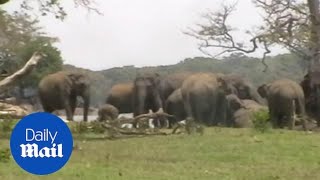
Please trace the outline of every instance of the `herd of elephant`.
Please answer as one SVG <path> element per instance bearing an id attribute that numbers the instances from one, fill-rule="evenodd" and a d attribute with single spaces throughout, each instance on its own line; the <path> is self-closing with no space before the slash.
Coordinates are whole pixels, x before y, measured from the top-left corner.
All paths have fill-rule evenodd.
<path id="1" fill-rule="evenodd" d="M 251 117 L 253 112 L 262 109 L 268 109 L 272 126 L 276 128 L 282 128 L 287 127 L 290 129 L 294 128 L 296 117 L 300 117 L 303 127 L 306 128 L 306 107 L 308 112 L 312 112 L 312 107 L 306 106 L 306 100 L 310 99 L 308 92 L 308 85 L 306 77 L 301 84 L 288 79 L 280 79 L 268 84 L 264 84 L 256 88 L 246 79 L 239 75 L 232 74 L 212 73 L 186 73 L 177 73 L 165 76 L 161 76 L 156 73 L 138 74 L 132 82 L 124 83 L 114 85 L 108 93 L 105 103 L 98 111 L 99 119 L 102 120 L 108 118 L 114 119 L 121 113 L 131 113 L 135 116 L 148 113 L 151 109 L 154 112 L 162 111 L 174 116 L 169 119 L 169 128 L 179 121 L 191 118 L 200 123 L 210 126 L 215 126 L 220 125 L 230 127 L 248 127 L 252 126 Z M 75 72 L 67 72 L 61 71 L 47 76 L 42 79 L 39 84 L 38 90 L 41 103 L 45 112 L 51 112 L 56 110 L 65 109 L 68 120 L 73 120 L 73 116 L 77 103 L 77 96 L 81 96 L 84 101 L 84 121 L 88 121 L 88 111 L 90 103 L 90 80 L 86 75 Z M 158 126 L 164 125 L 159 121 Z"/>

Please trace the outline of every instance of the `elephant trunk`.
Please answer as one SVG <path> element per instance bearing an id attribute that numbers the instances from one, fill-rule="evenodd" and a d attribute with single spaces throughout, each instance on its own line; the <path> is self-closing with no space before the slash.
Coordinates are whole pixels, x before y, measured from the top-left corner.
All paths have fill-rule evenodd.
<path id="1" fill-rule="evenodd" d="M 134 116 L 136 116 L 144 113 L 145 107 L 145 102 L 147 95 L 145 90 L 141 88 L 140 88 L 136 89 L 136 90 L 134 98 L 135 100 L 134 106 L 135 106 Z"/>
<path id="2" fill-rule="evenodd" d="M 161 98 L 159 93 L 157 92 L 159 91 L 155 91 L 155 93 L 153 97 L 155 98 L 155 109 L 159 111 L 163 111 L 163 103 L 161 102 L 163 102 Z"/>
<path id="3" fill-rule="evenodd" d="M 254 100 L 260 104 L 263 105 L 267 104 L 266 103 L 263 99 L 262 95 L 261 97 L 260 94 L 252 87 L 250 87 L 249 90 L 249 96 L 253 98 L 251 99 Z"/>

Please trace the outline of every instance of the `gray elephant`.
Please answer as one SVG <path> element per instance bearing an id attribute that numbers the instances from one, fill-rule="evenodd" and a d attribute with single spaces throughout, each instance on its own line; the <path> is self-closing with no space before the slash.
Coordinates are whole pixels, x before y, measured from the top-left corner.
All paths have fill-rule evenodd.
<path id="1" fill-rule="evenodd" d="M 163 77 L 156 73 L 144 73 L 146 74 L 139 75 L 135 78 L 133 88 L 133 102 L 134 116 L 147 113 L 151 109 L 153 112 L 158 111 L 163 111 L 164 107 L 165 101 L 170 94 L 176 89 L 180 87 L 185 78 L 190 74 L 188 73 L 181 73 L 173 74 Z M 164 126 L 164 121 L 159 122 L 155 122 L 160 126 Z"/>
<path id="2" fill-rule="evenodd" d="M 164 103 L 167 99 L 176 89 L 180 88 L 184 80 L 192 74 L 189 72 L 180 72 L 182 73 L 178 73 L 170 74 L 160 79 L 159 90 L 160 97 L 162 102 Z M 165 106 L 164 109 L 165 111 Z"/>
<path id="3" fill-rule="evenodd" d="M 235 88 L 232 93 L 236 94 L 240 99 L 251 99 L 261 104 L 265 104 L 265 103 L 263 99 L 256 90 L 256 88 L 246 79 L 239 75 L 233 74 L 229 74 L 225 75 L 220 75 L 227 83 L 232 85 Z"/>
<path id="4" fill-rule="evenodd" d="M 264 84 L 259 87 L 258 90 L 259 93 L 262 97 L 267 98 L 269 110 L 270 118 L 273 127 L 278 127 L 283 128 L 286 124 L 289 129 L 293 129 L 295 125 L 295 120 L 294 115 L 297 114 L 301 118 L 304 130 L 306 127 L 306 123 L 304 119 L 305 111 L 305 99 L 303 91 L 300 85 L 292 80 L 286 79 L 281 79 L 273 82 L 269 84 Z"/>
<path id="5" fill-rule="evenodd" d="M 216 74 L 210 73 L 198 73 L 190 76 L 184 81 L 181 87 L 181 91 L 183 99 L 184 105 L 188 118 L 191 118 L 201 123 L 208 125 L 218 125 L 219 123 L 226 124 L 226 98 L 227 84 L 220 78 Z"/>
<path id="6" fill-rule="evenodd" d="M 100 121 L 113 120 L 117 119 L 119 115 L 119 111 L 118 110 L 115 106 L 109 104 L 105 104 L 101 106 L 98 111 L 98 121 Z"/>
<path id="7" fill-rule="evenodd" d="M 226 125 L 227 127 L 231 127 L 234 126 L 235 123 L 234 118 L 234 113 L 238 110 L 242 108 L 245 108 L 243 101 L 234 94 L 230 94 L 226 96 L 227 114 Z"/>
<path id="8" fill-rule="evenodd" d="M 262 110 L 267 110 L 267 107 L 264 106 L 260 104 L 253 100 L 247 100 L 249 99 L 240 100 L 237 96 L 231 95 L 227 95 L 227 101 L 232 105 L 229 105 L 229 116 L 228 116 L 231 127 L 242 128 L 249 128 L 253 127 L 253 125 L 252 121 L 254 117 L 254 113 L 259 111 Z"/>
<path id="9" fill-rule="evenodd" d="M 179 89 L 176 89 L 167 99 L 165 103 L 165 109 L 167 113 L 174 116 L 175 117 L 170 117 L 168 118 L 169 122 L 169 128 L 173 128 L 171 127 L 176 123 L 185 119 L 186 119 L 186 115 L 187 117 L 184 107 L 182 95 L 180 87 Z"/>
<path id="10" fill-rule="evenodd" d="M 115 106 L 119 111 L 119 113 L 132 113 L 133 111 L 133 98 L 133 83 L 129 82 L 131 83 L 123 83 L 114 85 L 111 89 L 108 94 L 109 94 L 106 100 L 106 103 Z"/>
<path id="11" fill-rule="evenodd" d="M 74 111 L 77 105 L 77 97 L 79 96 L 83 98 L 84 104 L 84 116 L 83 118 L 86 122 L 88 118 L 88 112 L 90 101 L 90 82 L 87 76 L 81 73 L 60 71 L 56 73 L 48 75 L 41 80 L 38 86 L 38 91 L 41 103 L 43 107 L 44 111 L 51 113 L 56 110 L 66 109 L 66 115 L 68 120 L 73 120 Z"/>
<path id="12" fill-rule="evenodd" d="M 138 116 L 139 115 L 148 113 L 151 109 L 154 113 L 155 112 L 163 108 L 162 102 L 160 96 L 158 89 L 159 89 L 160 79 L 160 75 L 156 73 L 145 73 L 147 74 L 137 75 L 137 76 L 134 81 L 133 86 L 133 104 L 134 116 Z"/>

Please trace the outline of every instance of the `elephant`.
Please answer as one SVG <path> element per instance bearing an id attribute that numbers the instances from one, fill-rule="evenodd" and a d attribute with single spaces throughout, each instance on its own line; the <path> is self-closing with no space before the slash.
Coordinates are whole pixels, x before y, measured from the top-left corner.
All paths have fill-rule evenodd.
<path id="1" fill-rule="evenodd" d="M 168 97 L 171 93 L 182 85 L 182 83 L 187 77 L 190 73 L 179 73 L 173 74 L 163 77 L 162 77 L 157 73 L 145 73 L 137 76 L 134 81 L 133 94 L 133 102 L 134 116 L 147 113 L 151 109 L 153 112 L 158 111 L 165 111 L 165 102 Z M 162 122 L 157 122 L 158 126 L 163 126 Z"/>
<path id="2" fill-rule="evenodd" d="M 239 98 L 238 97 L 237 95 L 233 94 L 228 94 L 226 97 L 227 113 L 226 126 L 229 127 L 233 126 L 234 124 L 234 113 L 241 108 L 245 108 L 243 101 Z"/>
<path id="3" fill-rule="evenodd" d="M 176 73 L 167 75 L 167 76 L 160 79 L 159 90 L 161 101 L 164 103 L 167 99 L 176 89 L 180 88 L 183 82 L 187 77 L 191 75 L 191 73 L 189 72 L 179 72 L 181 73 Z M 164 107 L 163 106 L 165 112 L 166 110 L 164 105 Z"/>
<path id="4" fill-rule="evenodd" d="M 109 104 L 105 104 L 101 106 L 98 111 L 98 121 L 100 121 L 113 120 L 117 119 L 119 115 L 119 111 L 118 110 L 115 106 Z"/>
<path id="5" fill-rule="evenodd" d="M 225 75 L 220 75 L 226 82 L 231 84 L 235 89 L 234 88 L 233 93 L 237 95 L 240 99 L 250 99 L 254 100 L 260 104 L 265 104 L 264 100 L 263 99 L 256 90 L 256 88 L 247 80 L 241 76 L 236 74 L 229 74 Z"/>
<path id="6" fill-rule="evenodd" d="M 240 100 L 237 96 L 235 97 L 231 97 L 231 99 L 227 97 L 228 100 L 226 101 L 232 101 L 233 106 L 228 106 L 232 109 L 228 112 L 231 112 L 229 119 L 231 126 L 231 127 L 240 128 L 249 128 L 253 127 L 253 125 L 252 121 L 254 117 L 253 117 L 255 112 L 262 110 L 266 110 L 267 112 L 267 107 L 264 106 L 260 104 L 253 100 L 246 99 Z"/>
<path id="7" fill-rule="evenodd" d="M 50 74 L 45 77 L 40 81 L 38 86 L 38 90 L 40 101 L 45 112 L 51 113 L 56 110 L 65 109 L 67 118 L 69 120 L 73 120 L 74 111 L 77 105 L 77 97 L 81 96 L 84 102 L 84 107 L 83 120 L 86 121 L 88 120 L 88 113 L 90 102 L 90 82 L 87 76 L 81 73 L 73 72 L 60 71 L 55 73 Z"/>
<path id="8" fill-rule="evenodd" d="M 228 87 L 226 82 L 214 73 L 197 73 L 188 77 L 183 83 L 181 87 L 181 91 L 183 100 L 184 107 L 187 114 L 187 118 L 193 119 L 197 122 L 205 124 L 209 126 L 214 125 L 218 125 L 219 123 L 226 124 L 226 99 L 227 91 Z"/>
<path id="9" fill-rule="evenodd" d="M 133 98 L 135 103 L 139 106 L 143 106 L 141 102 L 147 102 L 142 100 L 143 99 L 147 100 L 148 98 L 149 108 L 145 103 L 145 108 L 137 108 L 137 111 L 141 111 L 134 114 L 138 115 L 144 112 L 148 112 L 149 109 L 156 110 L 161 108 L 165 109 L 164 105 L 166 100 L 176 89 L 180 88 L 183 82 L 191 73 L 185 72 L 178 73 L 170 74 L 166 76 L 162 77 L 157 73 L 147 73 L 142 75 L 138 75 L 135 80 L 134 87 L 135 93 Z"/>
<path id="10" fill-rule="evenodd" d="M 310 73 L 307 73 L 304 77 L 304 78 L 300 83 L 301 86 L 304 92 L 305 97 L 306 111 L 307 115 L 312 118 L 314 118 L 317 122 L 317 126 L 320 127 L 320 104 L 319 99 L 317 93 L 317 89 L 320 87 L 316 84 L 318 83 L 313 83 L 311 82 Z M 315 74 L 314 77 L 318 77 L 319 79 L 320 75 L 319 74 Z"/>
<path id="11" fill-rule="evenodd" d="M 144 74 L 139 74 L 135 79 L 133 85 L 133 104 L 134 116 L 138 116 L 139 115 L 148 113 L 150 109 L 154 112 L 159 110 L 163 110 L 163 107 L 159 91 L 160 75 L 157 73 L 146 73 Z"/>
<path id="12" fill-rule="evenodd" d="M 174 116 L 175 117 L 170 117 L 168 118 L 169 122 L 169 128 L 173 128 L 171 127 L 176 123 L 185 119 L 186 117 L 186 113 L 184 107 L 182 95 L 180 87 L 179 89 L 176 89 L 167 99 L 165 103 L 165 109 L 167 113 Z"/>
<path id="13" fill-rule="evenodd" d="M 304 93 L 301 86 L 297 83 L 291 80 L 287 79 L 280 79 L 271 83 L 262 85 L 258 88 L 258 92 L 262 97 L 267 99 L 271 124 L 275 128 L 284 128 L 286 123 L 288 127 L 291 131 L 295 125 L 295 119 L 294 115 L 296 114 L 301 117 L 302 124 L 304 129 L 306 130 L 306 123 L 304 118 L 305 112 L 305 100 Z"/>
<path id="14" fill-rule="evenodd" d="M 114 85 L 109 92 L 109 94 L 106 100 L 106 103 L 112 105 L 118 109 L 119 113 L 132 113 L 133 111 L 133 83 L 131 82 L 129 83 L 122 83 Z"/>

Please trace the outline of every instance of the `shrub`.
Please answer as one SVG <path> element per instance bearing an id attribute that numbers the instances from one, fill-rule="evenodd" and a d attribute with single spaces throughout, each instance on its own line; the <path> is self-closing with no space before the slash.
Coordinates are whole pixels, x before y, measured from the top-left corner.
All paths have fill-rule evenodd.
<path id="1" fill-rule="evenodd" d="M 269 114 L 267 110 L 260 110 L 258 111 L 253 113 L 253 117 L 252 121 L 254 129 L 259 132 L 263 133 L 268 131 L 272 128 L 271 127 L 269 120 Z"/>
<path id="2" fill-rule="evenodd" d="M 4 148 L 6 149 L 0 149 L 0 162 L 4 162 L 5 163 L 9 161 L 10 160 L 11 152 L 10 154 L 10 149 L 8 148 Z"/>
<path id="3" fill-rule="evenodd" d="M 102 126 L 101 122 L 95 121 L 91 122 L 90 121 L 91 131 L 94 133 L 101 134 L 105 132 L 106 131 L 104 127 Z"/>
<path id="4" fill-rule="evenodd" d="M 81 122 L 77 122 L 76 124 L 76 128 L 75 132 L 80 134 L 84 134 L 84 133 L 88 132 L 88 125 L 87 124 L 89 123 L 82 121 Z"/>
<path id="5" fill-rule="evenodd" d="M 0 121 L 0 132 L 6 133 L 10 133 L 13 129 L 16 122 L 17 121 L 15 121 L 11 119 L 4 119 Z"/>

